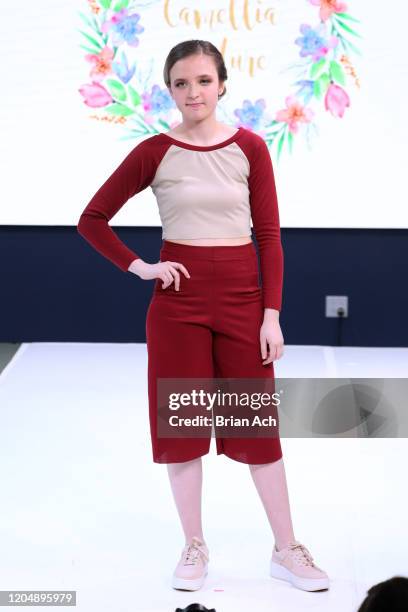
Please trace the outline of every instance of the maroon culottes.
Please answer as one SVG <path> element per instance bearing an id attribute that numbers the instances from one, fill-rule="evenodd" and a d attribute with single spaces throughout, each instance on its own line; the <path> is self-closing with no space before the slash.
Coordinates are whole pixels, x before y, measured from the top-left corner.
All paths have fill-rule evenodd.
<path id="1" fill-rule="evenodd" d="M 191 275 L 188 279 L 180 270 L 180 291 L 176 292 L 174 282 L 164 290 L 161 278 L 156 280 L 146 319 L 146 333 L 148 356 L 148 379 L 149 413 L 153 460 L 157 463 L 169 463 L 189 461 L 209 453 L 211 438 L 171 438 L 157 436 L 157 378 L 274 378 L 273 363 L 262 365 L 259 333 L 263 318 L 262 290 L 259 284 L 258 261 L 254 243 L 231 246 L 200 246 L 186 245 L 164 240 L 160 253 L 160 261 L 172 261 L 182 263 Z M 217 454 L 224 454 L 234 460 L 249 464 L 262 464 L 277 461 L 283 456 L 278 432 L 275 437 L 235 438 L 216 438 Z"/>

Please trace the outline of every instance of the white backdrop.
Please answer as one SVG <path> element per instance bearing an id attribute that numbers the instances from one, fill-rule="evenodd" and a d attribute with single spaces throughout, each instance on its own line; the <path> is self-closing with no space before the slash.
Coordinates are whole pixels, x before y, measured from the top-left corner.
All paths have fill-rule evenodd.
<path id="1" fill-rule="evenodd" d="M 2 170 L 0 224 L 72 225 L 77 223 L 80 213 L 94 193 L 139 140 L 120 140 L 124 133 L 121 125 L 93 118 L 106 115 L 102 109 L 91 109 L 84 104 L 79 88 L 90 81 L 91 64 L 85 61 L 80 30 L 84 28 L 78 11 L 89 14 L 88 1 L 39 0 L 34 3 L 3 3 L 0 24 L 1 71 L 2 75 L 0 161 Z M 408 6 L 403 0 L 398 0 L 388 7 L 378 1 L 348 2 L 347 11 L 360 20 L 359 24 L 350 23 L 364 38 L 352 40 L 362 53 L 350 57 L 361 85 L 358 89 L 349 77 L 345 86 L 352 102 L 342 118 L 333 118 L 322 105 L 313 105 L 318 132 L 308 144 L 304 135 L 296 136 L 292 154 L 284 152 L 279 162 L 271 149 L 277 185 L 282 227 L 408 228 L 406 185 L 406 112 L 407 74 L 405 40 Z M 139 47 L 129 51 L 137 61 L 138 72 L 148 91 L 156 83 L 163 89 L 162 72 L 165 59 L 171 47 L 183 40 L 198 38 L 209 40 L 220 49 L 225 46 L 224 57 L 229 75 L 227 83 L 228 95 L 220 102 L 217 114 L 219 120 L 232 125 L 240 125 L 233 109 L 241 108 L 244 100 L 266 99 L 271 119 L 276 111 L 285 107 L 285 98 L 293 92 L 297 74 L 289 66 L 301 61 L 295 39 L 301 36 L 299 28 L 302 23 L 318 25 L 318 8 L 305 0 L 247 1 L 249 23 L 243 20 L 244 2 L 233 2 L 235 22 L 228 13 L 229 0 L 214 2 L 156 2 L 135 3 L 145 30 L 139 37 Z M 112 225 L 161 225 L 153 192 L 149 188 L 131 199 L 114 218 Z M 227 19 L 221 24 L 195 26 L 181 23 L 178 15 L 182 7 L 201 10 L 204 19 L 210 9 L 226 9 Z M 254 10 L 275 7 L 275 22 L 256 24 Z M 249 58 L 264 56 L 265 68 L 249 73 Z M 242 62 L 240 69 L 231 64 L 240 54 Z M 172 119 L 181 120 L 181 115 L 175 109 Z"/>

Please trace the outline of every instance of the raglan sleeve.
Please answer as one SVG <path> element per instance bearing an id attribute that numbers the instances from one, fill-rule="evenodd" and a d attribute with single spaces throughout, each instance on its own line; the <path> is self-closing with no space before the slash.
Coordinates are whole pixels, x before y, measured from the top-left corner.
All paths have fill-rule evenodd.
<path id="1" fill-rule="evenodd" d="M 77 224 L 77 232 L 100 253 L 123 271 L 127 271 L 132 261 L 141 258 L 138 254 L 127 247 L 108 223 L 112 218 L 132 196 L 146 188 L 152 181 L 155 169 L 154 160 L 151 153 L 149 138 L 138 144 L 128 154 L 93 196 L 84 209 Z"/>
<path id="2" fill-rule="evenodd" d="M 277 194 L 271 157 L 267 145 L 259 135 L 256 140 L 250 162 L 250 168 L 248 180 L 251 214 L 259 252 L 262 282 L 263 308 L 271 308 L 280 311 L 282 304 L 282 294 L 284 259 L 280 230 L 280 223 Z"/>

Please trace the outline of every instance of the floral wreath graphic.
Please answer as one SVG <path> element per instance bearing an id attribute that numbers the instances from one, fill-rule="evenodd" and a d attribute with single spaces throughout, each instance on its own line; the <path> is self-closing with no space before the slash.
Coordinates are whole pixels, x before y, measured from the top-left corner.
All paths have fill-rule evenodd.
<path id="1" fill-rule="evenodd" d="M 291 64 L 287 69 L 300 69 L 297 79 L 292 85 L 298 88 L 284 99 L 286 107 L 274 113 L 274 119 L 267 121 L 265 116 L 267 107 L 266 101 L 262 98 L 252 102 L 247 99 L 243 100 L 241 108 L 236 108 L 232 113 L 236 116 L 229 122 L 256 132 L 263 137 L 269 149 L 276 143 L 278 161 L 284 145 L 292 152 L 294 138 L 305 129 L 307 141 L 312 127 L 317 133 L 317 127 L 313 120 L 316 114 L 309 105 L 313 100 L 336 118 L 342 118 L 351 101 L 346 89 L 346 74 L 352 78 L 356 87 L 361 87 L 349 57 L 352 53 L 361 54 L 358 48 L 351 42 L 350 37 L 363 38 L 348 24 L 361 22 L 346 12 L 348 6 L 340 0 L 307 0 L 310 4 L 319 7 L 319 24 L 313 27 L 304 23 L 300 25 L 300 36 L 293 42 L 300 47 L 301 63 Z M 88 52 L 84 58 L 93 65 L 90 72 L 91 83 L 84 84 L 78 89 L 85 105 L 94 109 L 102 109 L 108 114 L 103 117 L 93 115 L 92 118 L 131 125 L 127 135 L 122 140 L 161 133 L 160 127 L 168 130 L 180 122 L 168 122 L 168 114 L 176 108 L 167 88 L 155 84 L 147 91 L 136 71 L 136 63 L 130 66 L 126 52 L 126 47 L 137 48 L 145 30 L 141 23 L 141 15 L 136 12 L 137 4 L 134 0 L 87 0 L 89 14 L 79 13 L 88 31 L 79 30 L 85 42 L 79 46 Z"/>

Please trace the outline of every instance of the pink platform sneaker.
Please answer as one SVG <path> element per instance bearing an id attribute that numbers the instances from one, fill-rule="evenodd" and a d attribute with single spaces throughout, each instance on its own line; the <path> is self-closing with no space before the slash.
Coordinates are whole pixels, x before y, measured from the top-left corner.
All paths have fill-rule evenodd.
<path id="1" fill-rule="evenodd" d="M 297 588 L 308 591 L 315 591 L 329 589 L 329 579 L 327 574 L 314 564 L 312 556 L 306 547 L 295 539 L 286 547 L 278 551 L 275 544 L 270 563 L 270 576 L 276 578 L 287 581 Z"/>
<path id="2" fill-rule="evenodd" d="M 176 589 L 190 590 L 193 591 L 200 589 L 204 582 L 205 578 L 208 573 L 209 551 L 205 543 L 199 538 L 194 536 L 189 544 L 186 544 L 182 551 L 180 560 L 174 572 L 172 580 L 172 587 Z"/>

